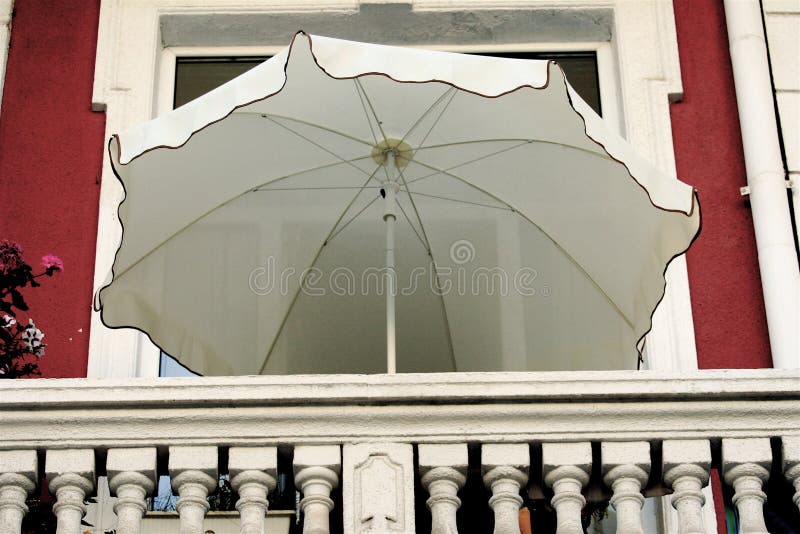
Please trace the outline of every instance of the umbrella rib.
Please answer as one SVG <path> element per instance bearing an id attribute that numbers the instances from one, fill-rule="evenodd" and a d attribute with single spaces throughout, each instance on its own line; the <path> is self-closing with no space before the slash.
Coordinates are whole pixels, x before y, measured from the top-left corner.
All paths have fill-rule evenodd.
<path id="1" fill-rule="evenodd" d="M 283 119 L 305 125 L 335 134 L 368 146 L 373 146 L 369 142 L 341 131 L 326 127 L 325 126 L 293 117 L 269 113 L 251 112 L 237 112 L 236 115 L 259 116 L 257 117 L 264 118 Z"/>
<path id="2" fill-rule="evenodd" d="M 377 145 L 378 141 L 377 136 L 373 127 L 371 119 L 367 110 L 365 102 L 360 89 L 361 86 L 357 78 L 353 78 L 354 84 L 357 93 L 369 127 L 372 134 L 374 140 L 374 144 Z"/>
<path id="3" fill-rule="evenodd" d="M 495 156 L 526 145 L 529 144 L 529 141 L 523 141 L 510 147 L 507 147 L 497 151 L 469 160 L 447 168 L 448 171 Z M 409 183 L 414 183 L 437 175 L 439 172 L 434 172 L 411 180 Z"/>
<path id="4" fill-rule="evenodd" d="M 424 240 L 410 219 L 402 205 L 398 200 L 397 205 L 417 237 L 428 255 L 430 251 Z"/>
<path id="5" fill-rule="evenodd" d="M 369 175 L 363 185 L 350 201 L 340 214 L 324 241 L 320 246 L 311 263 L 304 273 L 299 283 L 296 291 L 279 327 L 274 336 L 258 373 L 263 374 L 265 368 L 271 356 L 277 342 L 298 299 L 309 272 L 316 264 L 324 249 L 330 240 L 332 235 L 342 220 L 369 183 L 374 177 L 381 165 L 379 164 Z"/>
<path id="6" fill-rule="evenodd" d="M 454 89 L 446 105 L 444 106 L 434 122 L 433 123 L 420 142 L 418 147 L 413 151 L 415 155 L 419 149 L 424 146 L 425 141 L 426 141 L 434 129 L 438 124 L 445 112 L 449 107 L 457 93 Z"/>
<path id="7" fill-rule="evenodd" d="M 453 366 L 453 370 L 457 371 L 457 365 L 453 343 L 451 329 L 444 296 L 438 272 L 437 263 L 431 249 L 429 249 L 429 254 L 433 267 L 434 271 L 436 274 L 435 279 L 437 292 L 440 298 L 442 314 L 445 325 L 445 330 L 447 333 L 447 340 L 450 351 L 451 361 Z"/>
<path id="8" fill-rule="evenodd" d="M 401 142 L 406 140 L 406 139 L 416 128 L 433 110 L 440 102 L 450 94 L 456 91 L 455 87 L 450 87 L 442 93 L 420 116 L 417 120 L 401 138 Z M 450 101 L 452 101 L 452 96 L 434 123 L 428 131 L 420 144 L 424 144 L 424 141 L 438 122 L 439 119 L 449 105 Z"/>
<path id="9" fill-rule="evenodd" d="M 360 90 L 369 108 L 383 138 L 384 143 L 388 143 L 386 134 L 382 127 L 382 123 L 379 119 L 372 103 L 363 86 L 361 83 L 359 78 L 353 78 L 357 86 Z M 384 173 L 386 177 L 386 182 L 390 181 L 388 169 L 384 166 Z M 371 119 L 368 111 L 364 108 L 365 113 L 368 121 Z M 376 137 L 374 131 L 372 136 Z M 377 137 L 376 139 L 376 145 L 378 144 Z M 363 100 L 362 102 L 362 108 L 363 106 Z"/>
<path id="10" fill-rule="evenodd" d="M 290 132 L 324 151 L 337 158 L 342 162 L 348 164 L 367 176 L 369 173 L 354 164 L 349 160 L 347 160 L 341 156 L 317 142 L 292 129 L 269 116 L 266 116 L 267 119 Z"/>
<path id="11" fill-rule="evenodd" d="M 251 192 L 258 192 L 269 191 L 269 189 L 260 189 L 272 183 L 302 175 L 306 173 L 333 167 L 347 163 L 353 164 L 352 162 L 370 158 L 370 156 L 363 156 L 351 160 L 334 162 L 306 169 L 280 177 L 272 179 L 250 188 L 243 192 L 234 196 L 200 215 L 185 225 L 163 240 L 144 254 L 136 261 L 118 273 L 114 273 L 113 278 L 117 280 L 167 243 L 182 233 L 190 227 L 212 213 Z"/>
<path id="12" fill-rule="evenodd" d="M 274 190 L 282 190 L 277 188 L 267 188 L 272 184 L 307 173 L 334 167 L 346 163 L 351 164 L 354 162 L 370 159 L 372 156 L 360 156 L 360 157 L 347 160 L 338 161 L 302 170 L 269 180 L 252 188 L 245 192 L 260 192 Z M 293 188 L 283 188 L 283 190 L 290 190 Z M 311 188 L 295 188 L 298 189 L 313 189 Z M 353 186 L 353 188 L 357 188 L 357 186 Z"/>
<path id="13" fill-rule="evenodd" d="M 381 134 L 383 136 L 383 140 L 386 141 L 387 137 L 382 127 L 382 124 L 377 115 L 374 108 L 372 103 L 363 86 L 358 78 L 354 78 L 362 92 L 368 106 L 373 116 Z"/>
<path id="14" fill-rule="evenodd" d="M 306 187 L 284 188 L 261 188 L 253 189 L 252 192 L 286 191 L 300 191 L 323 190 L 338 190 L 361 189 L 361 186 L 332 186 L 328 187 Z M 379 186 L 369 186 L 364 189 L 379 189 Z"/>
<path id="15" fill-rule="evenodd" d="M 405 190 L 408 196 L 416 218 L 425 241 L 427 250 L 430 250 L 430 243 L 426 233 L 420 216 L 414 200 L 403 173 L 402 169 L 398 165 L 397 169 Z"/>
<path id="16" fill-rule="evenodd" d="M 459 199 L 452 198 L 424 193 L 417 191 L 412 192 L 416 195 L 438 199 L 463 204 L 502 210 L 507 211 L 514 212 L 514 210 L 506 206 L 500 206 L 476 202 Z"/>
<path id="17" fill-rule="evenodd" d="M 527 138 L 486 138 L 484 139 L 473 139 L 461 141 L 457 141 L 432 145 L 422 146 L 416 148 L 417 151 L 454 146 L 493 142 L 522 142 L 526 143 L 534 140 Z"/>
<path id="18" fill-rule="evenodd" d="M 589 273 L 577 259 L 575 258 L 554 239 L 545 229 L 528 217 L 515 207 L 482 188 L 475 185 L 468 180 L 444 169 L 440 169 L 415 159 L 415 163 L 451 177 L 507 206 L 513 211 L 541 231 L 553 244 L 560 251 L 589 279 L 596 288 L 614 308 L 628 325 L 633 329 L 633 324 L 623 311 L 618 306 L 602 287 Z"/>
<path id="19" fill-rule="evenodd" d="M 511 142 L 515 141 L 519 142 L 518 144 L 458 164 L 447 168 L 446 170 L 451 170 L 495 156 L 526 145 L 535 144 L 545 144 L 563 147 L 581 151 L 607 160 L 613 160 L 610 156 L 597 153 L 587 149 L 566 144 L 543 140 L 531 139 L 516 139 L 512 138 L 506 139 L 497 139 L 473 140 L 421 147 L 416 151 L 432 148 L 443 148 L 462 145 L 491 142 Z M 439 174 L 437 171 L 414 179 L 408 182 L 413 183 Z"/>
<path id="20" fill-rule="evenodd" d="M 365 211 L 374 204 L 378 197 L 376 196 L 368 203 L 363 207 L 352 217 L 335 231 L 335 233 L 331 234 L 327 240 L 326 245 L 329 243 L 337 236 L 350 224 Z M 361 190 L 366 189 L 365 187 Z"/>
<path id="21" fill-rule="evenodd" d="M 436 269 L 436 262 L 434 258 L 431 246 L 420 215 L 410 190 L 404 176 L 402 169 L 398 167 L 398 173 L 402 181 L 420 227 L 429 256 L 433 264 L 437 289 L 441 294 L 441 285 L 439 277 L 438 269 Z M 449 324 L 449 320 L 444 299 L 443 293 L 441 299 L 443 318 L 445 322 L 445 327 L 447 334 L 447 339 L 454 370 L 457 370 L 452 335 Z"/>
<path id="22" fill-rule="evenodd" d="M 607 160 L 615 160 L 610 155 L 604 152 L 599 152 L 575 145 L 542 139 L 528 138 L 488 138 L 486 139 L 478 139 L 424 146 L 418 147 L 416 151 L 462 145 L 492 142 L 508 142 L 517 141 L 532 144 L 536 143 L 541 144 L 545 144 L 563 147 L 580 151 Z"/>

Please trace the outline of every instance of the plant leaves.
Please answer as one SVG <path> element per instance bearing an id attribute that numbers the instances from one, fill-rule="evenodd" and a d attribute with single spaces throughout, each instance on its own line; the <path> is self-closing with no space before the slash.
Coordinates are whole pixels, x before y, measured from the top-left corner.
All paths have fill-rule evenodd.
<path id="1" fill-rule="evenodd" d="M 15 289 L 11 289 L 10 294 L 12 298 L 12 305 L 19 309 L 19 310 L 26 311 L 28 310 L 28 306 L 25 301 L 21 293 Z"/>

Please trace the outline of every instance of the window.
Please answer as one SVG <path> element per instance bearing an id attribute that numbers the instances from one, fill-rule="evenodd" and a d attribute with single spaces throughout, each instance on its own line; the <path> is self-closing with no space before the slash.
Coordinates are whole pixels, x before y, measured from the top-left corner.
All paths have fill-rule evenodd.
<path id="1" fill-rule="evenodd" d="M 257 56 L 199 57 L 185 56 L 176 57 L 172 107 L 178 107 L 208 92 L 263 62 L 269 56 Z M 480 52 L 481 55 L 522 59 L 546 59 L 555 60 L 565 71 L 570 82 L 579 94 L 600 114 L 601 110 L 597 55 L 595 51 L 541 52 L 520 52 L 519 51 Z M 161 353 L 159 369 L 159 376 L 191 376 L 194 374 L 169 356 Z M 286 337 L 280 338 L 291 346 L 302 345 L 305 334 L 296 334 L 288 327 Z M 511 363 L 498 361 L 492 364 L 488 363 L 480 364 L 479 370 L 506 370 Z M 405 370 L 422 371 L 430 369 L 415 364 Z M 443 348 L 435 344 L 427 348 L 434 351 Z M 291 367 L 287 367 L 279 372 L 292 373 Z M 341 368 L 330 368 L 331 372 L 342 372 Z M 442 369 L 440 366 L 434 366 L 430 370 Z M 293 372 L 307 372 L 304 368 Z M 494 225 L 488 219 L 485 224 Z M 369 369 L 371 373 L 378 369 Z M 502 231 L 499 227 L 494 231 Z"/>
<path id="2" fill-rule="evenodd" d="M 206 93 L 263 62 L 269 56 L 255 57 L 177 57 L 175 66 L 173 107 L 178 107 Z M 602 114 L 597 55 L 596 51 L 555 52 L 512 52 L 480 53 L 482 55 L 522 59 L 548 59 L 556 61 L 564 70 L 570 83 L 598 114 Z"/>
<path id="3" fill-rule="evenodd" d="M 674 168 L 670 128 L 653 127 L 670 123 L 668 101 L 679 99 L 682 91 L 672 10 L 653 0 L 632 3 L 624 0 L 598 0 L 555 6 L 534 2 L 510 9 L 457 0 L 434 8 L 423 0 L 397 5 L 324 3 L 299 13 L 276 1 L 254 2 L 245 15 L 228 0 L 214 0 L 212 9 L 202 2 L 187 2 L 176 8 L 170 0 L 139 0 L 112 4 L 101 15 L 92 105 L 94 110 L 107 110 L 107 134 L 125 130 L 173 107 L 176 57 L 209 57 L 269 56 L 284 46 L 298 27 L 316 33 L 367 41 L 383 40 L 408 46 L 426 45 L 445 50 L 480 53 L 491 52 L 592 51 L 596 54 L 602 115 L 648 157 L 669 172 Z M 697 368 L 692 335 L 692 319 L 684 265 L 677 261 L 671 266 L 669 296 L 654 318 L 653 343 L 647 348 L 654 369 L 676 370 Z M 92 324 L 88 375 L 94 377 L 158 376 L 159 354 L 145 336 L 134 332 L 105 329 L 96 314 Z M 100 286 L 111 266 L 120 235 L 114 212 L 123 193 L 106 167 L 102 183 L 97 245 L 96 287 Z M 453 28 L 458 31 L 442 32 L 442 28 Z M 130 49 L 143 52 L 131 56 Z"/>

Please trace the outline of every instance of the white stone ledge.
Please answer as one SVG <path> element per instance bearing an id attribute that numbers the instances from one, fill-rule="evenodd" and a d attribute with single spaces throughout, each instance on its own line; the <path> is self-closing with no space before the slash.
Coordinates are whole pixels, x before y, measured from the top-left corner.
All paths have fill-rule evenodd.
<path id="1" fill-rule="evenodd" d="M 377 404 L 442 404 L 561 401 L 578 402 L 604 401 L 671 400 L 676 402 L 713 400 L 800 400 L 800 370 L 759 369 L 676 372 L 638 371 L 550 372 L 538 373 L 440 373 L 418 374 L 250 376 L 230 377 L 90 379 L 41 379 L 21 381 L 0 381 L 0 410 L 88 406 L 109 408 L 130 405 L 138 407 L 176 408 L 181 406 L 210 407 L 233 402 L 238 406 L 268 406 L 322 404 L 332 405 L 372 403 Z"/>
<path id="2" fill-rule="evenodd" d="M 652 441 L 666 439 L 708 439 L 800 435 L 800 370 L 698 371 L 681 375 L 646 372 L 524 373 L 260 377 L 116 380 L 67 379 L 4 381 L 0 384 L 0 449 L 130 447 L 180 445 L 257 445 L 338 443 L 388 441 L 420 443 L 567 441 Z"/>

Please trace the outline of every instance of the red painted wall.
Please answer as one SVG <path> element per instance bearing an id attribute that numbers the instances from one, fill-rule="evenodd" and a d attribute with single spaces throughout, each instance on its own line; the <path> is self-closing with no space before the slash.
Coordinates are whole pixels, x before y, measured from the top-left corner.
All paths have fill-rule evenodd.
<path id="1" fill-rule="evenodd" d="M 698 188 L 701 203 L 702 233 L 687 255 L 696 344 L 700 368 L 757 368 L 772 367 L 751 212 L 746 201 L 739 193 L 739 187 L 747 184 L 722 0 L 673 0 L 684 91 L 683 101 L 670 106 L 678 176 Z M 711 476 L 716 508 L 718 533 L 727 533 L 720 477 L 715 469 Z"/>
<path id="2" fill-rule="evenodd" d="M 699 190 L 702 218 L 702 232 L 687 256 L 698 360 L 701 368 L 763 368 L 772 366 L 751 213 L 747 200 L 740 196 L 739 187 L 747 184 L 722 0 L 673 0 L 684 91 L 683 101 L 670 106 L 678 175 Z"/>
<path id="3" fill-rule="evenodd" d="M 0 237 L 17 241 L 22 245 L 27 260 L 37 269 L 42 255 L 53 253 L 64 259 L 65 271 L 43 281 L 43 286 L 26 293 L 32 316 L 45 335 L 47 354 L 39 361 L 43 375 L 49 377 L 81 377 L 86 375 L 99 190 L 103 150 L 105 115 L 90 111 L 99 8 L 99 0 L 16 0 L 0 121 L 0 197 L 3 207 L 0 213 Z"/>

